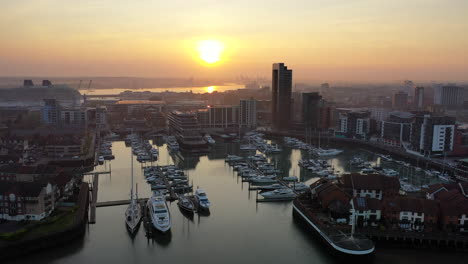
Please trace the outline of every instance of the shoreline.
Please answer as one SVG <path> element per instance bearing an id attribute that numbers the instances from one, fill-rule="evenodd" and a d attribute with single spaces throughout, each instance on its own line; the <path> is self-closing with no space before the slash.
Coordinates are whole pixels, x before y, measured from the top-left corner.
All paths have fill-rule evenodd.
<path id="1" fill-rule="evenodd" d="M 79 205 L 75 215 L 74 223 L 70 226 L 62 230 L 50 234 L 26 239 L 21 239 L 17 241 L 3 241 L 4 245 L 0 246 L 0 260 L 11 260 L 22 255 L 34 253 L 43 249 L 56 247 L 76 239 L 81 239 L 85 233 L 88 216 L 89 195 L 89 188 L 87 183 L 83 182 L 80 188 L 77 204 Z"/>

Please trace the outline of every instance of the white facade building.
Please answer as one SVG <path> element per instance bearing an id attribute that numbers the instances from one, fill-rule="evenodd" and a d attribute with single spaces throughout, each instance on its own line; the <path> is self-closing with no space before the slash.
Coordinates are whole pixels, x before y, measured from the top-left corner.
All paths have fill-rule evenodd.
<path id="1" fill-rule="evenodd" d="M 239 110 L 240 119 L 239 117 L 241 127 L 252 129 L 255 129 L 257 126 L 257 109 L 256 105 L 257 101 L 255 99 L 251 98 L 252 99 L 244 99 L 240 100 L 240 112 Z"/>
<path id="2" fill-rule="evenodd" d="M 445 146 L 446 140 L 448 137 L 450 141 L 448 150 L 453 150 L 454 138 L 455 125 L 434 125 L 433 128 L 432 149 L 432 151 L 442 151 L 446 150 Z"/>

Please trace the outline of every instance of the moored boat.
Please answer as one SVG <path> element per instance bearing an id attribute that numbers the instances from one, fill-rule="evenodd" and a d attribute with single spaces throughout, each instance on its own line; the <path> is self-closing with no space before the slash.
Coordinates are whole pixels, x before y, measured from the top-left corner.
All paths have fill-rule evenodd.
<path id="1" fill-rule="evenodd" d="M 159 193 L 156 193 L 148 200 L 147 205 L 153 226 L 155 229 L 164 233 L 170 230 L 171 226 L 170 213 L 166 203 L 165 197 Z"/>
<path id="2" fill-rule="evenodd" d="M 198 203 L 198 209 L 208 211 L 210 208 L 211 204 L 209 200 L 208 199 L 206 192 L 202 189 L 197 189 L 195 192 L 195 199 Z"/>
<path id="3" fill-rule="evenodd" d="M 281 189 L 277 189 L 272 191 L 261 193 L 259 194 L 262 196 L 266 199 L 292 199 L 296 197 L 296 195 L 293 190 L 292 190 L 288 188 L 283 188 Z"/>
<path id="4" fill-rule="evenodd" d="M 180 209 L 185 211 L 187 213 L 194 213 L 195 209 L 195 206 L 191 199 L 190 199 L 186 196 L 182 194 L 178 195 L 178 202 L 177 204 Z"/>

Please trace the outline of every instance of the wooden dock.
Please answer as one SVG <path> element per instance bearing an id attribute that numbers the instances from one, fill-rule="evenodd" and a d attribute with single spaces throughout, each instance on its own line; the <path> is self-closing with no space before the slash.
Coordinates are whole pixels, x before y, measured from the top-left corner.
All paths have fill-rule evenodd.
<path id="1" fill-rule="evenodd" d="M 93 177 L 93 179 L 91 191 L 90 216 L 89 223 L 92 224 L 96 223 L 96 207 L 98 190 L 99 174 L 97 173 L 95 173 Z"/>
<path id="2" fill-rule="evenodd" d="M 110 171 L 106 171 L 102 172 L 86 173 L 82 175 L 92 175 L 93 179 L 92 180 L 90 190 L 90 206 L 89 223 L 92 224 L 96 223 L 96 210 L 98 191 L 99 179 L 99 175 L 102 174 L 110 174 Z"/>
<path id="3" fill-rule="evenodd" d="M 96 207 L 104 207 L 117 206 L 130 204 L 130 199 L 126 200 L 120 200 L 110 201 L 100 202 L 96 203 Z M 142 202 L 146 204 L 146 203 L 148 200 L 148 198 L 142 198 L 138 199 L 139 204 L 140 203 L 142 203 Z"/>

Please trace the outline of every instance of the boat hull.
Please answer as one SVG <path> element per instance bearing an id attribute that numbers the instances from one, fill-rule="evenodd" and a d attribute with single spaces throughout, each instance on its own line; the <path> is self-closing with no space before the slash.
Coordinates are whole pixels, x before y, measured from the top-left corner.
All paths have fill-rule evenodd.
<path id="1" fill-rule="evenodd" d="M 139 222 L 135 225 L 132 225 L 126 221 L 126 226 L 127 230 L 131 235 L 135 235 L 139 229 L 139 228 L 141 221 L 137 221 Z"/>

